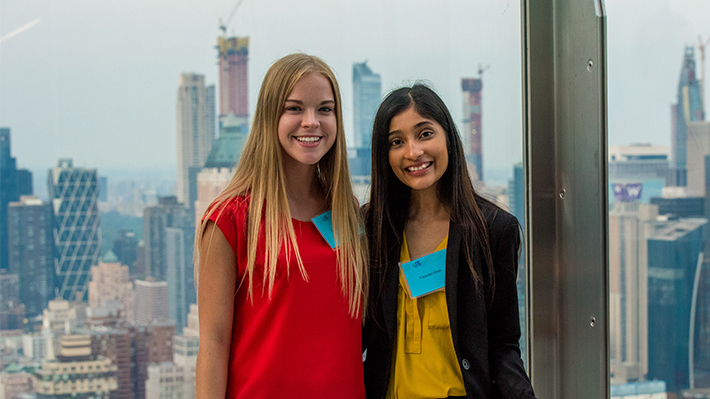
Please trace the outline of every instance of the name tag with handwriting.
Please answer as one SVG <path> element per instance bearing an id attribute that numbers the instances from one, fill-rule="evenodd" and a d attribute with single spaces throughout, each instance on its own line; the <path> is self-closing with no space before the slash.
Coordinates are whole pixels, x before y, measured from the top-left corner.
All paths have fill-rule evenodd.
<path id="1" fill-rule="evenodd" d="M 405 277 L 406 287 L 411 298 L 415 298 L 430 294 L 430 293 L 444 289 L 445 283 L 446 255 L 446 248 L 433 253 L 399 265 Z"/>

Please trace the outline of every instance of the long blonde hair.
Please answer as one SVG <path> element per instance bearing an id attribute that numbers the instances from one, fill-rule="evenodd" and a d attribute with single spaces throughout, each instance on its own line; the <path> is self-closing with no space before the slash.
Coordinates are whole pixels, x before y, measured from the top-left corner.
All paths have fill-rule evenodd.
<path id="1" fill-rule="evenodd" d="M 338 83 L 330 67 L 318 57 L 298 53 L 285 56 L 274 63 L 267 72 L 260 90 L 252 127 L 235 174 L 227 186 L 208 208 L 197 228 L 195 239 L 195 262 L 196 280 L 203 235 L 210 217 L 216 212 L 218 219 L 228 203 L 243 195 L 250 196 L 247 219 L 247 257 L 246 272 L 240 284 L 247 280 L 249 297 L 253 299 L 253 278 L 259 234 L 263 216 L 264 240 L 264 269 L 262 287 L 268 287 L 268 296 L 272 294 L 276 273 L 277 258 L 281 250 L 286 251 L 287 258 L 293 248 L 301 276 L 307 281 L 308 275 L 303 264 L 296 239 L 287 198 L 282 159 L 282 152 L 277 133 L 278 125 L 287 96 L 301 77 L 310 73 L 319 73 L 329 81 L 334 95 L 337 126 L 335 143 L 319 162 L 320 178 L 327 200 L 331 204 L 333 228 L 337 246 L 338 274 L 343 294 L 348 298 L 350 316 L 356 317 L 367 297 L 368 275 L 366 240 L 362 234 L 360 213 L 352 189 L 347 160 L 346 142 L 343 125 L 341 98 Z"/>

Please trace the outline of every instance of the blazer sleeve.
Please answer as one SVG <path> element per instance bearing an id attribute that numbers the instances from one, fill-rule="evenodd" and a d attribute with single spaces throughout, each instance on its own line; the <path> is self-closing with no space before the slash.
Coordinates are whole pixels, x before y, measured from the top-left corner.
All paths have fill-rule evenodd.
<path id="1" fill-rule="evenodd" d="M 489 344 L 489 357 L 491 376 L 503 399 L 535 398 L 533 390 L 522 361 L 519 348 L 520 328 L 516 279 L 517 274 L 520 244 L 520 229 L 517 219 L 513 216 L 504 212 L 499 212 L 497 219 L 491 226 L 490 237 L 491 251 L 495 274 L 493 297 L 487 316 Z"/>

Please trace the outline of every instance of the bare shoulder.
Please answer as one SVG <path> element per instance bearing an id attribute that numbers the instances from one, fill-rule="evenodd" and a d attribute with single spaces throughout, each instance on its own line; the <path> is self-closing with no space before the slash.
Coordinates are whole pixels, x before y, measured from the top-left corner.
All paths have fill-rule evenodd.
<path id="1" fill-rule="evenodd" d="M 223 258 L 230 258 L 236 262 L 236 258 L 232 249 L 232 248 L 227 239 L 216 223 L 211 220 L 207 222 L 207 225 L 203 233 L 203 238 L 199 249 L 200 253 L 200 267 L 204 263 L 210 263 L 217 262 Z"/>
<path id="2" fill-rule="evenodd" d="M 231 327 L 231 317 L 225 318 L 225 313 L 232 314 L 233 308 L 233 299 L 237 278 L 236 257 L 228 241 L 214 222 L 209 221 L 205 230 L 204 237 L 201 244 L 197 278 L 198 284 L 198 299 L 200 319 L 200 331 L 206 331 L 211 336 L 216 336 L 219 341 L 227 341 Z"/>

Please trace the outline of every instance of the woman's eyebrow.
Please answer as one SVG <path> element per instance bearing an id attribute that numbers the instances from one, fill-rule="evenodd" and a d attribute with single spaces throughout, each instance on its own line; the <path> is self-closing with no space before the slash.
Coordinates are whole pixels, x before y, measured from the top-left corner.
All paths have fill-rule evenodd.
<path id="1" fill-rule="evenodd" d="M 295 99 L 286 99 L 285 102 L 293 102 L 299 104 L 303 104 L 303 101 Z M 325 100 L 320 103 L 321 105 L 324 104 L 328 104 L 330 103 L 335 104 L 335 101 L 333 100 Z"/>
<path id="2" fill-rule="evenodd" d="M 425 120 L 418 123 L 414 126 L 414 128 L 418 128 L 425 125 L 433 125 L 433 123 L 431 121 Z"/>
<path id="3" fill-rule="evenodd" d="M 430 121 L 424 120 L 414 125 L 414 128 L 419 128 L 426 125 L 432 125 L 434 124 Z M 388 133 L 388 136 L 393 134 L 400 133 L 401 133 L 401 130 L 396 130 Z"/>

